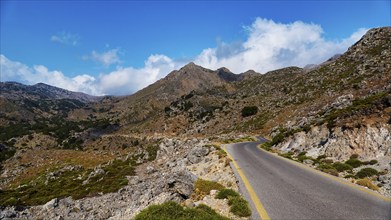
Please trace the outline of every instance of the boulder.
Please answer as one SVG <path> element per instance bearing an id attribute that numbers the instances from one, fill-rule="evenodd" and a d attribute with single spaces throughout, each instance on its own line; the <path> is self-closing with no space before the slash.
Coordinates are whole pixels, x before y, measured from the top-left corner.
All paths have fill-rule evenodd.
<path id="1" fill-rule="evenodd" d="M 179 194 L 183 198 L 189 198 L 192 193 L 194 189 L 194 183 L 197 178 L 194 174 L 190 173 L 189 171 L 183 170 L 184 171 L 177 172 L 167 179 L 167 183 L 168 187 L 172 189 L 175 192 Z"/>
<path id="2" fill-rule="evenodd" d="M 196 147 L 192 149 L 191 149 L 188 154 L 187 157 L 190 162 L 194 164 L 194 163 L 198 163 L 203 159 L 201 158 L 209 154 L 209 149 L 205 147 Z"/>
<path id="3" fill-rule="evenodd" d="M 58 206 L 58 202 L 59 202 L 58 198 L 55 198 L 51 200 L 44 205 L 43 204 L 43 208 L 48 209 L 53 209 L 57 207 Z"/>

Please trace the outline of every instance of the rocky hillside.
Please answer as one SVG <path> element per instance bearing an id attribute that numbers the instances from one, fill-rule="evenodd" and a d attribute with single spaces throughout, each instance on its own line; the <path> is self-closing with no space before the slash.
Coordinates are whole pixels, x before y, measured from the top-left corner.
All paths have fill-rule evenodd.
<path id="1" fill-rule="evenodd" d="M 41 83 L 31 86 L 13 82 L 0 82 L 0 103 L 2 107 L 0 110 L 0 125 L 5 125 L 10 123 L 23 121 L 32 123 L 36 119 L 49 118 L 53 116 L 66 115 L 70 111 L 85 107 L 88 103 L 97 102 L 104 97 L 91 96 L 83 93 L 73 92 Z"/>
<path id="2" fill-rule="evenodd" d="M 137 129 L 140 124 L 148 123 L 153 121 L 162 116 L 162 112 L 170 103 L 175 101 L 180 97 L 189 97 L 187 95 L 194 91 L 209 91 L 217 88 L 225 93 L 229 93 L 234 90 L 233 82 L 241 81 L 244 79 L 250 78 L 255 75 L 261 75 L 251 71 L 241 74 L 235 74 L 226 68 L 221 68 L 215 71 L 204 68 L 193 63 L 189 63 L 180 69 L 171 72 L 164 78 L 130 96 L 118 100 L 111 111 L 118 115 L 122 124 L 130 124 Z"/>
<path id="3" fill-rule="evenodd" d="M 384 174 L 379 176 L 378 185 L 384 185 L 381 192 L 391 194 L 386 177 L 390 176 L 389 161 L 391 154 L 391 27 L 372 29 L 346 52 L 323 63 L 309 68 L 289 67 L 262 74 L 251 71 L 236 75 L 225 68 L 210 70 L 191 63 L 178 70 L 172 72 L 166 77 L 130 96 L 98 98 L 71 92 L 42 84 L 27 86 L 15 83 L 1 83 L 0 107 L 0 205 L 4 206 L 0 217 L 62 216 L 66 218 L 130 218 L 139 210 L 150 204 L 171 200 L 187 202 L 190 206 L 197 203 L 195 176 L 222 183 L 233 182 L 225 187 L 236 189 L 224 152 L 215 144 L 244 135 L 260 135 L 271 139 L 267 147 L 290 157 L 300 157 L 308 162 L 310 158 L 318 162 L 322 160 L 343 162 L 352 158 Z M 208 192 L 203 197 L 208 205 L 226 207 L 227 204 L 207 196 Z M 223 211 L 219 214 L 231 215 Z"/>
<path id="4" fill-rule="evenodd" d="M 390 37 L 390 27 L 370 30 L 361 40 L 354 45 L 344 54 L 309 70 L 296 67 L 290 67 L 269 72 L 265 74 L 256 74 L 213 87 L 192 88 L 187 90 L 181 90 L 180 96 L 173 100 L 168 98 L 158 104 L 151 99 L 147 99 L 133 104 L 128 111 L 120 110 L 123 124 L 126 132 L 159 133 L 181 135 L 205 135 L 235 132 L 258 133 L 265 135 L 270 135 L 279 127 L 302 127 L 323 120 L 325 111 L 342 96 L 350 96 L 352 102 L 380 93 L 389 93 L 390 77 L 390 45 L 388 41 Z M 255 106 L 257 110 L 256 114 L 245 117 L 242 116 L 242 109 L 247 106 Z M 178 74 L 188 76 L 179 71 L 153 85 L 149 89 L 155 86 L 161 88 L 160 84 Z M 194 71 L 193 75 L 205 74 L 205 69 Z M 141 104 L 144 110 L 136 111 Z M 173 85 L 172 89 L 177 88 L 177 85 Z M 136 99 L 131 96 L 127 99 Z"/>
<path id="5" fill-rule="evenodd" d="M 100 97 L 93 96 L 78 92 L 72 92 L 67 90 L 52 86 L 42 83 L 35 84 L 30 86 L 21 84 L 16 82 L 0 82 L 0 90 L 1 88 L 0 97 L 11 100 L 32 99 L 72 99 L 80 101 L 84 103 L 92 102 L 97 101 L 101 99 Z"/>

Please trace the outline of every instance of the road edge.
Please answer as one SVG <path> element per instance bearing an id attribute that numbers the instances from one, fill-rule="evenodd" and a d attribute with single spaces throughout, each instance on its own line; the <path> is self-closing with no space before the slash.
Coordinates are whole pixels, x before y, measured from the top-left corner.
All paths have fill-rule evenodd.
<path id="1" fill-rule="evenodd" d="M 270 219 L 270 218 L 260 200 L 256 194 L 254 190 L 248 180 L 244 173 L 242 171 L 240 167 L 233 158 L 226 148 L 228 144 L 225 144 L 224 146 L 224 150 L 227 154 L 229 158 L 230 160 L 231 158 L 232 163 L 240 177 L 257 211 L 259 216 L 262 220 Z"/>
<path id="2" fill-rule="evenodd" d="M 344 180 L 338 177 L 334 176 L 331 175 L 315 169 L 311 167 L 307 166 L 296 161 L 291 160 L 277 155 L 264 149 L 258 145 L 257 147 L 258 149 L 267 153 L 273 156 L 286 161 L 296 166 L 300 167 L 309 171 L 328 178 L 335 181 L 342 183 L 350 187 L 370 195 L 387 202 L 391 202 L 391 198 L 386 197 L 380 194 L 363 187 Z"/>

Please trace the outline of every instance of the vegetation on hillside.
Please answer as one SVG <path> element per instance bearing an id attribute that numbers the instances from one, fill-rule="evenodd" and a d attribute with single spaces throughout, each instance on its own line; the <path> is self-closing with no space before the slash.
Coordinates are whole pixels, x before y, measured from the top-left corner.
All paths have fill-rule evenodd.
<path id="1" fill-rule="evenodd" d="M 39 205 L 44 204 L 54 198 L 61 198 L 70 196 L 74 199 L 79 199 L 84 197 L 97 195 L 100 193 L 107 193 L 116 191 L 128 183 L 126 176 L 134 175 L 134 167 L 136 165 L 135 158 L 122 161 L 123 160 L 115 160 L 109 164 L 103 165 L 101 170 L 97 171 L 92 169 L 85 169 L 82 167 L 67 167 L 49 172 L 43 172 L 34 179 L 30 181 L 26 182 L 15 188 L 0 191 L 0 205 L 6 206 L 11 205 Z"/>
<path id="2" fill-rule="evenodd" d="M 251 116 L 257 114 L 258 110 L 258 107 L 256 106 L 246 106 L 242 108 L 241 113 L 242 117 L 246 117 Z"/>
<path id="3" fill-rule="evenodd" d="M 228 220 L 229 218 L 219 215 L 214 210 L 209 207 L 205 205 L 201 204 L 194 208 L 185 208 L 174 202 L 168 202 L 158 205 L 152 205 L 147 208 L 143 210 L 137 215 L 136 214 L 135 220 L 171 220 L 184 219 L 182 220 L 189 219 L 198 219 L 221 220 Z"/>
<path id="4" fill-rule="evenodd" d="M 11 124 L 4 127 L 0 127 L 0 142 L 12 147 L 13 143 L 12 138 L 17 138 L 25 135 L 29 135 L 35 133 L 40 133 L 54 137 L 57 141 L 59 148 L 70 149 L 82 149 L 83 140 L 75 136 L 73 136 L 75 133 L 85 131 L 89 129 L 98 130 L 104 130 L 111 126 L 115 127 L 115 124 L 108 119 L 87 120 L 77 121 L 67 121 L 60 117 L 42 120 L 33 124 L 25 123 L 21 123 Z"/>
<path id="5" fill-rule="evenodd" d="M 243 198 L 242 198 L 240 194 L 235 191 L 231 189 L 227 189 L 223 186 L 217 182 L 200 179 L 198 179 L 195 184 L 195 190 L 192 196 L 193 199 L 198 200 L 202 200 L 205 196 L 209 194 L 211 190 L 217 190 L 218 192 L 215 198 L 218 199 L 228 199 L 228 204 L 230 207 L 230 212 L 240 217 L 246 217 L 251 215 L 251 210 L 249 206 L 247 201 Z"/>

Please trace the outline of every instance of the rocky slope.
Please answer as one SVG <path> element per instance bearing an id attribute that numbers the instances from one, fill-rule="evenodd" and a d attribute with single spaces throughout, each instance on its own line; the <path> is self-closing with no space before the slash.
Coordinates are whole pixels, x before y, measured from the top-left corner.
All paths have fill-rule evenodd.
<path id="1" fill-rule="evenodd" d="M 168 201 L 174 201 L 181 202 L 190 206 L 194 206 L 195 200 L 191 198 L 194 190 L 194 181 L 200 178 L 217 181 L 224 185 L 237 190 L 236 181 L 232 171 L 227 163 L 225 162 L 226 158 L 221 158 L 218 154 L 218 149 L 212 146 L 209 140 L 202 140 L 192 139 L 188 140 L 168 139 L 163 139 L 160 143 L 157 153 L 156 159 L 150 162 L 143 163 L 137 167 L 135 176 L 127 176 L 127 184 L 116 192 L 110 193 L 103 195 L 75 200 L 71 197 L 61 198 L 55 198 L 43 205 L 28 208 L 16 207 L 11 207 L 4 209 L 0 212 L 1 219 L 7 219 L 11 218 L 26 219 L 38 218 L 45 219 L 131 219 L 139 212 L 150 204 L 159 204 Z M 233 219 L 240 219 L 229 212 L 227 201 L 218 201 L 213 198 L 209 198 L 208 204 L 219 212 L 224 215 L 229 216 Z M 105 172 L 99 165 L 90 174 L 90 176 L 98 175 L 98 173 Z"/>
<path id="2" fill-rule="evenodd" d="M 30 99 L 74 99 L 85 103 L 97 101 L 101 99 L 101 97 L 93 96 L 86 94 L 78 92 L 72 92 L 67 90 L 52 86 L 42 83 L 35 84 L 30 86 L 21 84 L 16 82 L 0 82 L 0 96 L 7 99 L 11 100 Z"/>
<path id="3" fill-rule="evenodd" d="M 372 29 L 345 53 L 322 64 L 309 68 L 289 67 L 261 74 L 251 71 L 236 75 L 225 68 L 210 70 L 191 63 L 176 71 L 171 72 L 167 77 L 130 96 L 96 98 L 61 90 L 45 85 L 26 86 L 13 83 L 1 83 L 0 107 L 0 160 L 1 164 L 0 199 L 3 205 L 0 218 L 16 217 L 25 218 L 40 217 L 73 219 L 78 218 L 96 219 L 103 218 L 130 218 L 147 205 L 168 200 L 182 201 L 188 205 L 197 204 L 190 196 L 196 177 L 217 181 L 236 190 L 235 181 L 225 159 L 221 159 L 221 151 L 216 148 L 204 147 L 214 140 L 220 141 L 245 134 L 269 137 L 271 148 L 279 151 L 314 158 L 320 156 L 330 160 L 344 162 L 357 153 L 361 161 L 377 160 L 376 164 L 365 164 L 384 174 L 377 176 L 376 184 L 383 185 L 381 192 L 390 194 L 390 189 L 386 187 L 390 177 L 391 131 L 391 27 Z M 203 201 L 209 205 L 216 205 L 223 215 L 231 215 L 225 211 L 226 204 L 209 196 Z"/>

